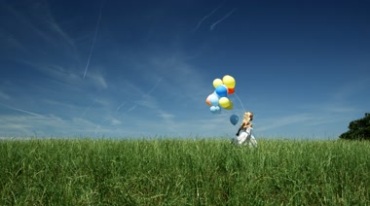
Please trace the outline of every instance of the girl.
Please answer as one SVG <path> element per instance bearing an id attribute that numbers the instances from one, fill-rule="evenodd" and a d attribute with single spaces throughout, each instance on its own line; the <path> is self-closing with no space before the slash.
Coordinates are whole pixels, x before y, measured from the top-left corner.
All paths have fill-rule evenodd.
<path id="1" fill-rule="evenodd" d="M 253 113 L 249 112 L 245 112 L 243 122 L 239 129 L 237 133 L 236 142 L 238 145 L 247 144 L 251 147 L 257 148 L 257 142 L 252 132 L 253 128 L 252 122 L 253 118 Z"/>

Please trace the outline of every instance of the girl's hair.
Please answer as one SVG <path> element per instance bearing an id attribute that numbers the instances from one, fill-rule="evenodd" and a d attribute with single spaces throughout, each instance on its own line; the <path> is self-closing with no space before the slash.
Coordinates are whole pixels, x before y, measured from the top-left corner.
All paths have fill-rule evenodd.
<path id="1" fill-rule="evenodd" d="M 247 126 L 248 126 L 252 127 L 253 125 L 254 124 L 250 121 L 251 122 L 247 122 L 246 125 Z"/>
<path id="2" fill-rule="evenodd" d="M 248 111 L 249 112 L 245 112 L 244 115 L 244 119 L 249 118 L 251 120 L 253 120 L 253 113 Z"/>
<path id="3" fill-rule="evenodd" d="M 246 126 L 252 127 L 252 122 L 251 122 L 253 119 L 253 113 L 251 112 L 245 112 L 244 115 L 243 124 L 242 122 L 242 127 L 248 127 Z"/>

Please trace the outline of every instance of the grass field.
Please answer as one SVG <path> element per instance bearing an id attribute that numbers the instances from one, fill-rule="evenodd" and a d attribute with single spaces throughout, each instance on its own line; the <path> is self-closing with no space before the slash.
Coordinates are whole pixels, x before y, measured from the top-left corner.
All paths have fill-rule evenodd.
<path id="1" fill-rule="evenodd" d="M 179 139 L 137 140 L 96 140 L 90 139 L 74 140 L 0 140 L 0 205 L 341 205 L 370 205 L 370 142 L 350 141 L 260 140 L 258 149 L 253 149 L 231 145 L 228 140 L 212 139 L 183 140 Z"/>

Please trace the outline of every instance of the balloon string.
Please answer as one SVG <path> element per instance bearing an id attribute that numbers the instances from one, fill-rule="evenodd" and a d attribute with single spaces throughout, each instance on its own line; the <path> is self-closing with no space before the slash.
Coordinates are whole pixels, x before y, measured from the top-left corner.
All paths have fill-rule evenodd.
<path id="1" fill-rule="evenodd" d="M 241 100 L 237 94 L 235 92 L 234 94 L 238 100 L 241 105 L 243 110 L 246 111 L 244 106 Z"/>

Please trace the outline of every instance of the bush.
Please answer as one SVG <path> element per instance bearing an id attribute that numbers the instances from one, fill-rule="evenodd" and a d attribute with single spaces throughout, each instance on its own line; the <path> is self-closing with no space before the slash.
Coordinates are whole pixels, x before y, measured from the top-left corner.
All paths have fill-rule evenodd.
<path id="1" fill-rule="evenodd" d="M 360 140 L 370 140 L 370 113 L 365 113 L 365 117 L 355 120 L 351 122 L 350 123 L 348 127 L 349 129 L 350 130 L 340 135 L 340 139 Z"/>

